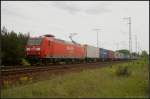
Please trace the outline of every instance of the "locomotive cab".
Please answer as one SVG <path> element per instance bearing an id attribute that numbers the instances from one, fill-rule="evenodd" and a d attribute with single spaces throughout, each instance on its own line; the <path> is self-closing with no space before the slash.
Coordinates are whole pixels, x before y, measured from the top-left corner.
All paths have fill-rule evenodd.
<path id="1" fill-rule="evenodd" d="M 45 58 L 46 58 L 47 54 L 51 54 L 52 50 L 51 46 L 52 48 L 52 44 L 51 42 L 53 41 L 53 37 L 55 36 L 52 35 L 46 35 L 38 37 L 30 38 L 29 39 L 26 46 L 26 56 L 30 62 L 35 61 L 39 62 L 37 61 L 42 60 Z"/>
<path id="2" fill-rule="evenodd" d="M 35 57 L 33 56 L 37 57 L 40 57 L 41 51 L 41 45 L 43 38 L 39 37 L 37 38 L 30 38 L 27 43 L 26 50 L 26 55 L 32 57 L 30 56 Z"/>

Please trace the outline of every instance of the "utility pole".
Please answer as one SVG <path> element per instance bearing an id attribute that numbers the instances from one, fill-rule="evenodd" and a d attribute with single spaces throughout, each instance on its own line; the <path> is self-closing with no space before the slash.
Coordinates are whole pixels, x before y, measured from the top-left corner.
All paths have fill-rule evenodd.
<path id="1" fill-rule="evenodd" d="M 140 56 L 140 43 L 138 41 L 138 53 Z"/>
<path id="2" fill-rule="evenodd" d="M 137 54 L 137 35 L 135 35 L 135 51 Z"/>
<path id="3" fill-rule="evenodd" d="M 137 35 L 135 33 L 135 49 L 136 57 L 138 57 L 137 46 Z"/>
<path id="4" fill-rule="evenodd" d="M 128 23 L 129 25 L 129 52 L 130 58 L 132 58 L 132 54 L 131 56 L 132 50 L 132 43 L 131 30 L 131 17 L 127 17 L 123 18 L 126 19 L 130 22 Z"/>
<path id="5" fill-rule="evenodd" d="M 119 48 L 119 43 L 117 42 L 115 43 L 116 47 L 116 50 L 120 49 Z"/>
<path id="6" fill-rule="evenodd" d="M 117 49 L 118 51 L 119 47 L 119 43 L 116 43 Z"/>
<path id="7" fill-rule="evenodd" d="M 97 28 L 94 28 L 96 29 L 92 29 L 97 32 L 97 47 L 99 47 L 99 43 L 98 36 L 98 32 L 101 30 Z"/>

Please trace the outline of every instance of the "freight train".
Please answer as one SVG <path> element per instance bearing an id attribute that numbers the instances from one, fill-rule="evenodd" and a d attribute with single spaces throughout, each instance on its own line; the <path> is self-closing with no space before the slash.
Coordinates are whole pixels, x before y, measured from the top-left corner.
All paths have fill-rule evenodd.
<path id="1" fill-rule="evenodd" d="M 26 55 L 28 60 L 32 63 L 56 63 L 60 62 L 71 63 L 91 62 L 104 61 L 111 61 L 122 60 L 126 60 L 130 59 L 129 56 L 122 53 L 117 52 L 110 50 L 102 48 L 100 48 L 85 44 L 85 45 L 80 44 L 72 42 L 70 42 L 63 40 L 55 38 L 55 36 L 48 34 L 49 35 L 45 35 L 38 37 L 29 38 L 28 42 L 26 46 Z"/>

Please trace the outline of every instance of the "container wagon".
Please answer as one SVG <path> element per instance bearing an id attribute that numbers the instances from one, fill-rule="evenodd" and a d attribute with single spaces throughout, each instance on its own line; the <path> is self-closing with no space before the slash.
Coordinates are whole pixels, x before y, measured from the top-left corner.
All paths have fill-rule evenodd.
<path id="1" fill-rule="evenodd" d="M 99 57 L 101 61 L 105 61 L 108 60 L 108 50 L 103 48 L 99 48 Z"/>
<path id="2" fill-rule="evenodd" d="M 125 54 L 124 55 L 124 60 L 128 60 L 129 59 L 129 55 Z"/>
<path id="3" fill-rule="evenodd" d="M 109 61 L 113 61 L 115 57 L 114 52 L 115 51 L 109 50 L 108 51 L 108 59 Z"/>
<path id="4" fill-rule="evenodd" d="M 84 59 L 88 62 L 95 62 L 99 60 L 99 48 L 89 45 L 85 44 L 84 46 L 85 50 L 85 58 L 87 59 Z"/>
<path id="5" fill-rule="evenodd" d="M 120 53 L 118 52 L 114 52 L 114 60 L 116 60 L 116 61 L 120 59 Z"/>
<path id="6" fill-rule="evenodd" d="M 122 53 L 120 53 L 120 60 L 123 60 L 124 58 L 124 54 Z"/>

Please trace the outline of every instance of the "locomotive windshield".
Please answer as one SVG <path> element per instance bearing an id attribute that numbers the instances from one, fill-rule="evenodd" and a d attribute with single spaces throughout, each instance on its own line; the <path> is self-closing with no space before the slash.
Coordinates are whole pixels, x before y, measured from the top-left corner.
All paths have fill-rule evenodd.
<path id="1" fill-rule="evenodd" d="M 40 45 L 42 40 L 42 38 L 30 38 L 28 41 L 28 45 Z"/>

